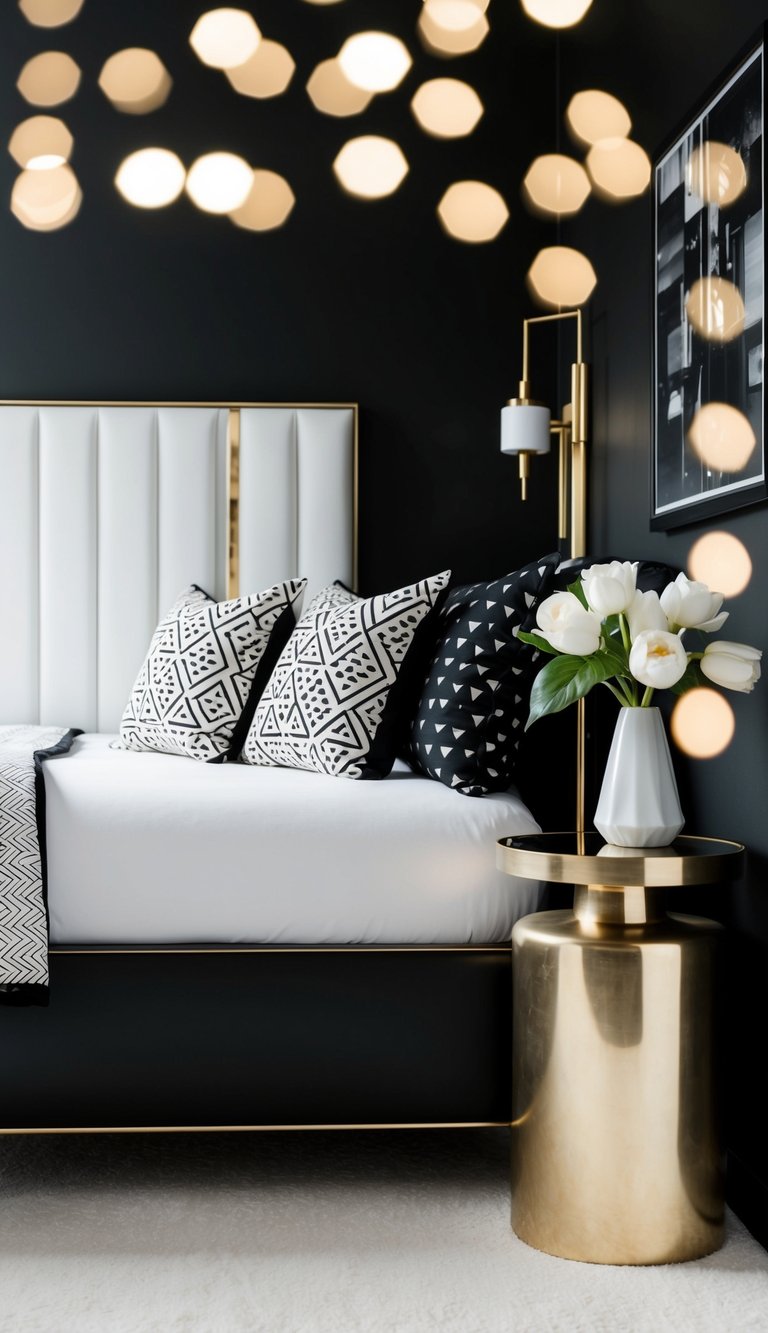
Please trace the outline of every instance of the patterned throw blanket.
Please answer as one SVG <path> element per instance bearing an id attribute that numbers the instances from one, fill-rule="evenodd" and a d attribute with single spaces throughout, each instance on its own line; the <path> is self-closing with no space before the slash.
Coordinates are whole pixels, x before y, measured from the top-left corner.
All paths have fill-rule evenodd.
<path id="1" fill-rule="evenodd" d="M 48 930 L 45 847 L 45 791 L 42 766 L 45 759 L 68 752 L 78 731 L 57 727 L 26 726 L 0 726 L 0 1004 L 48 1004 Z"/>

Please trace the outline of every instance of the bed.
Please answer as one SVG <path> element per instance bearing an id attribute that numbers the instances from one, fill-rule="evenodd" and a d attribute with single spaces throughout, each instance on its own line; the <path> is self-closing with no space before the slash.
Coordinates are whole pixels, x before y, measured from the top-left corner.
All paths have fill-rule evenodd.
<path id="1" fill-rule="evenodd" d="M 355 586 L 357 555 L 357 411 L 354 405 L 35 403 L 0 404 L 0 559 L 15 572 L 0 596 L 9 650 L 0 655 L 0 718 L 5 722 L 58 723 L 83 729 L 69 753 L 46 764 L 50 996 L 48 1008 L 0 1008 L 0 1133 L 112 1130 L 501 1125 L 510 1117 L 510 933 L 515 920 L 538 906 L 538 886 L 501 875 L 495 865 L 495 840 L 505 834 L 536 831 L 536 822 L 514 791 L 472 800 L 398 765 L 382 782 L 349 782 L 294 770 L 205 765 L 176 756 L 122 752 L 110 744 L 159 612 L 190 581 L 221 597 L 306 573 L 309 595 L 334 578 Z"/>

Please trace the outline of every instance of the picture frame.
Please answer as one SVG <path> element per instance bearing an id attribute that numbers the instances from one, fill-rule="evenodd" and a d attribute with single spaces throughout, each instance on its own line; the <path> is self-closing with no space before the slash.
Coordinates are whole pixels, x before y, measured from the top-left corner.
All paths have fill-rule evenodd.
<path id="1" fill-rule="evenodd" d="M 667 530 L 689 525 L 767 498 L 765 444 L 766 435 L 763 354 L 765 263 L 765 223 L 764 97 L 766 24 L 654 156 L 652 179 L 653 246 L 653 349 L 651 529 Z"/>

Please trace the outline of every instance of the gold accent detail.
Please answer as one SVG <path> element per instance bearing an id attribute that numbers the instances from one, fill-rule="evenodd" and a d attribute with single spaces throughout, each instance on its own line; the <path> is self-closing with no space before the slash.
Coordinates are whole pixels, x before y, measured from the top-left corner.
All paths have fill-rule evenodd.
<path id="1" fill-rule="evenodd" d="M 508 941 L 493 945 L 484 946 L 474 945 L 443 945 L 319 946 L 305 945 L 184 947 L 115 945 L 111 946 L 52 946 L 48 951 L 49 956 L 71 955 L 94 956 L 105 954 L 141 955 L 148 954 L 187 955 L 242 954 L 282 954 L 287 953 L 328 954 L 413 953 L 423 954 L 442 953 L 509 953 L 512 945 Z"/>
<path id="2" fill-rule="evenodd" d="M 577 701 L 576 716 L 576 835 L 583 835 L 586 825 L 585 809 L 586 799 L 586 700 L 582 697 Z M 580 836 L 579 849 L 583 851 L 583 840 Z"/>
<path id="3" fill-rule="evenodd" d="M 240 409 L 230 408 L 227 421 L 227 487 L 226 508 L 229 534 L 227 569 L 227 598 L 233 599 L 239 596 L 239 580 L 240 548 L 239 539 L 240 491 L 239 487 L 240 449 Z"/>
<path id="4" fill-rule="evenodd" d="M 71 1134 L 179 1133 L 228 1132 L 251 1132 L 391 1130 L 502 1128 L 510 1128 L 510 1121 L 472 1121 L 468 1122 L 377 1122 L 326 1124 L 321 1123 L 295 1124 L 168 1125 L 48 1127 L 34 1128 L 0 1128 L 0 1136 Z"/>
<path id="5" fill-rule="evenodd" d="M 519 460 L 519 474 L 521 493 L 521 501 L 527 501 L 527 494 L 528 482 L 530 475 L 530 460 L 531 456 L 530 452 L 524 451 L 520 451 L 518 456 Z"/>
<path id="6" fill-rule="evenodd" d="M 541 849 L 512 847 L 508 838 L 497 841 L 497 867 L 510 875 L 553 883 L 588 885 L 592 890 L 599 886 L 621 894 L 630 887 L 667 888 L 720 883 L 739 874 L 744 852 L 743 844 L 725 840 L 682 836 L 670 847 L 635 849 L 613 847 L 606 843 L 602 850 L 607 854 L 589 855 L 552 851 L 547 848 L 548 840 L 563 834 L 532 835 L 527 841 L 541 840 Z M 702 855 L 682 850 L 685 844 L 695 845 L 701 843 L 712 844 L 712 852 Z"/>
<path id="7" fill-rule="evenodd" d="M 513 1116 L 512 1120 L 513 1230 L 536 1249 L 564 1258 L 606 1264 L 658 1264 L 700 1258 L 722 1244 L 724 1215 L 722 1157 L 716 1099 L 718 1079 L 713 1057 L 714 987 L 720 926 L 703 918 L 665 917 L 656 889 L 588 886 L 577 890 L 576 912 L 547 912 L 528 916 L 514 926 Z M 638 853 L 636 861 L 652 867 L 653 860 Z M 677 883 L 693 881 L 682 868 Z"/>

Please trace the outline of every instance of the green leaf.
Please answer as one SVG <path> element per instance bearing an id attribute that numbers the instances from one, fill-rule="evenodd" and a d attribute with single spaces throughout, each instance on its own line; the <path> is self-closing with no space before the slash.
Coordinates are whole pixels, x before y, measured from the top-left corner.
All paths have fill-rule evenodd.
<path id="1" fill-rule="evenodd" d="M 589 608 L 584 589 L 583 581 L 579 578 L 575 582 L 568 586 L 567 591 L 576 596 L 584 608 L 588 610 Z"/>
<path id="2" fill-rule="evenodd" d="M 613 664 L 610 675 L 618 675 L 629 676 L 628 655 L 621 639 L 610 636 L 604 636 L 601 654 Z"/>
<path id="3" fill-rule="evenodd" d="M 701 686 L 705 686 L 709 683 L 701 670 L 699 661 L 695 660 L 691 660 L 684 674 L 681 678 L 675 685 L 670 687 L 672 693 L 679 695 L 683 694 L 689 690 Z"/>
<path id="4" fill-rule="evenodd" d="M 518 630 L 517 638 L 547 654 L 555 656 L 560 655 L 558 650 L 552 647 L 544 638 L 539 635 Z"/>
<path id="5" fill-rule="evenodd" d="M 561 711 L 590 691 L 593 686 L 611 677 L 614 673 L 613 664 L 602 650 L 588 657 L 562 655 L 555 658 L 542 669 L 535 679 L 531 694 L 530 710 L 526 730 L 541 717 Z"/>

